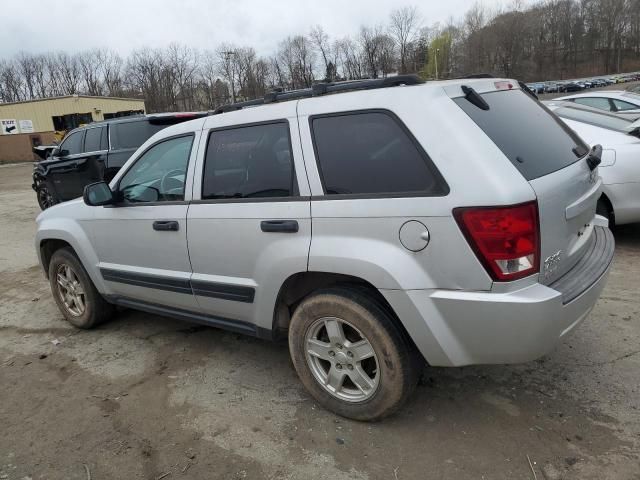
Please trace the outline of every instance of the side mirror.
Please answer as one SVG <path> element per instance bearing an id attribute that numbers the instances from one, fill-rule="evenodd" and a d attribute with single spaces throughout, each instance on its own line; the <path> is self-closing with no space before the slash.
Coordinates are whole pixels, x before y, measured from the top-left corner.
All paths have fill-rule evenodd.
<path id="1" fill-rule="evenodd" d="M 58 149 L 54 151 L 54 154 L 58 156 L 59 157 L 65 157 L 69 155 L 70 154 L 69 150 L 65 149 Z"/>
<path id="2" fill-rule="evenodd" d="M 97 182 L 85 186 L 83 194 L 84 203 L 90 206 L 98 206 L 109 205 L 115 203 L 115 197 L 109 186 L 106 182 Z"/>

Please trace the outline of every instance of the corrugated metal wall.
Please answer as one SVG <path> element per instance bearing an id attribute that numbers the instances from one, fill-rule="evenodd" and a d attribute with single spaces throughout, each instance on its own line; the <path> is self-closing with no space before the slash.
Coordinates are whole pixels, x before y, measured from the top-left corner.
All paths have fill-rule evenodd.
<path id="1" fill-rule="evenodd" d="M 54 130 L 52 117 L 78 113 L 91 113 L 94 121 L 104 120 L 104 113 L 115 113 L 121 111 L 144 110 L 144 100 L 95 97 L 74 96 L 72 97 L 63 97 L 40 100 L 36 101 L 7 104 L 0 104 L 0 119 L 31 120 L 33 124 L 34 132 L 49 132 Z"/>

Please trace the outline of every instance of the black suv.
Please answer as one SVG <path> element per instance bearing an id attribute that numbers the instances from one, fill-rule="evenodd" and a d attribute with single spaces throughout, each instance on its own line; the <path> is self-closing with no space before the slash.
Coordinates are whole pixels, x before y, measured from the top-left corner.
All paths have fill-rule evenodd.
<path id="1" fill-rule="evenodd" d="M 39 205 L 43 210 L 55 204 L 82 196 L 85 185 L 102 180 L 109 182 L 134 152 L 150 137 L 167 126 L 201 117 L 207 113 L 197 113 L 172 113 L 134 116 L 93 123 L 74 129 L 67 134 L 59 146 L 52 149 L 49 154 L 46 150 L 35 152 L 41 155 L 48 155 L 48 158 L 36 163 L 34 167 L 32 187 L 36 192 Z"/>

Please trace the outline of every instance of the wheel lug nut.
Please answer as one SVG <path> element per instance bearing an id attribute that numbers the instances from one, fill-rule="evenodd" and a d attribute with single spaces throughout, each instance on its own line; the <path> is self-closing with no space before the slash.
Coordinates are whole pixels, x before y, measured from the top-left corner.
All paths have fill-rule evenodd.
<path id="1" fill-rule="evenodd" d="M 353 357 L 353 353 L 350 351 L 348 351 L 347 354 L 349 357 Z"/>
<path id="2" fill-rule="evenodd" d="M 334 351 L 330 351 L 328 352 L 329 356 L 333 357 L 335 356 L 335 352 Z"/>
<path id="3" fill-rule="evenodd" d="M 343 347 L 341 344 L 337 344 L 337 348 L 340 349 L 344 348 Z"/>
<path id="4" fill-rule="evenodd" d="M 336 364 L 336 368 L 339 370 L 343 369 L 342 368 L 342 365 L 340 364 Z"/>
<path id="5" fill-rule="evenodd" d="M 352 366 L 354 365 L 348 364 L 347 366 L 348 370 L 353 370 L 354 367 Z"/>

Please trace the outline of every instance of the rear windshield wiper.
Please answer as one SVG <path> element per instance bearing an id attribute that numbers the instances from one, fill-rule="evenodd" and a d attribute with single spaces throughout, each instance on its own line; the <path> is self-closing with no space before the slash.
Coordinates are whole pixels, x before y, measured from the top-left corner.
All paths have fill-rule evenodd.
<path id="1" fill-rule="evenodd" d="M 490 107 L 488 104 L 476 90 L 471 87 L 465 86 L 467 85 L 462 85 L 461 88 L 465 96 L 464 98 L 475 106 L 481 109 L 486 111 L 490 109 Z"/>

